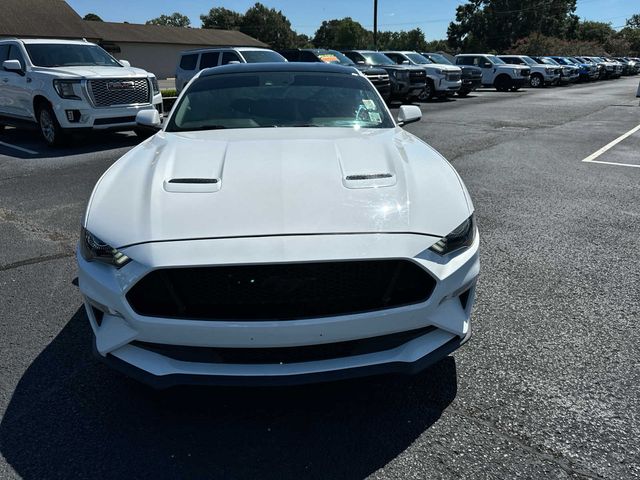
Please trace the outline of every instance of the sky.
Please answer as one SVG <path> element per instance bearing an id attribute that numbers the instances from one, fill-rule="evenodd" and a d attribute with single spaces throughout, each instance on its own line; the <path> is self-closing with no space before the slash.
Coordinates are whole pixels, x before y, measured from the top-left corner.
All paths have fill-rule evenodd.
<path id="1" fill-rule="evenodd" d="M 104 21 L 140 23 L 163 14 L 169 14 L 177 11 L 191 18 L 192 26 L 199 27 L 201 23 L 199 18 L 200 14 L 208 12 L 210 8 L 220 6 L 243 13 L 257 0 L 66 0 L 82 16 L 90 12 L 98 14 Z M 378 30 L 408 30 L 419 27 L 424 31 L 428 40 L 446 38 L 447 25 L 454 19 L 456 6 L 466 2 L 460 0 L 378 0 Z M 291 22 L 293 29 L 299 33 L 313 35 L 322 21 L 349 16 L 363 24 L 365 28 L 372 29 L 373 0 L 260 0 L 264 5 L 281 10 Z M 640 13 L 640 2 L 636 0 L 578 0 L 576 13 L 583 19 L 609 22 L 616 28 L 624 26 L 625 20 L 635 13 Z"/>

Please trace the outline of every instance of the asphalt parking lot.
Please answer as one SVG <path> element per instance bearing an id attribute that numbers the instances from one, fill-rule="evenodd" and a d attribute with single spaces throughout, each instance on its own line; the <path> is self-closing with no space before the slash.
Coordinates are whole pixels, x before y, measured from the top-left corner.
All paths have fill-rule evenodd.
<path id="1" fill-rule="evenodd" d="M 353 382 L 280 389 L 180 388 L 157 393 L 109 370 L 90 356 L 91 333 L 76 290 L 73 251 L 85 205 L 96 179 L 120 156 L 139 141 L 132 133 L 80 138 L 63 150 L 49 150 L 35 133 L 9 129 L 0 135 L 0 408 L 0 478 L 50 479 L 57 478 L 347 478 L 599 478 L 616 479 L 640 477 L 640 329 L 640 129 L 615 144 L 610 143 L 640 124 L 636 77 L 584 85 L 507 93 L 483 90 L 466 98 L 424 103 L 422 121 L 406 128 L 427 141 L 452 162 L 465 181 L 474 200 L 482 241 L 482 270 L 473 320 L 474 338 L 462 349 L 413 379 L 375 378 Z"/>

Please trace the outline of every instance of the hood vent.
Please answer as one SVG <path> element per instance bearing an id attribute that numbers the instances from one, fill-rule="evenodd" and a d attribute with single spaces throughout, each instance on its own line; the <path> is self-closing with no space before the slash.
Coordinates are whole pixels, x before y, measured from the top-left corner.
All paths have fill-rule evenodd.
<path id="1" fill-rule="evenodd" d="M 343 183 L 345 187 L 353 189 L 369 188 L 388 187 L 396 184 L 396 178 L 395 174 L 389 173 L 374 173 L 370 174 L 351 174 L 344 177 Z"/>
<path id="2" fill-rule="evenodd" d="M 387 178 L 392 178 L 393 176 L 392 174 L 388 173 L 381 173 L 377 174 L 354 175 L 348 175 L 346 178 L 347 181 L 356 181 L 371 180 Z"/>
<path id="3" fill-rule="evenodd" d="M 175 178 L 168 181 L 168 183 L 186 184 L 216 184 L 220 180 L 213 178 Z"/>
<path id="4" fill-rule="evenodd" d="M 177 193 L 212 193 L 220 190 L 221 186 L 220 178 L 173 178 L 164 181 L 164 190 L 168 192 Z"/>

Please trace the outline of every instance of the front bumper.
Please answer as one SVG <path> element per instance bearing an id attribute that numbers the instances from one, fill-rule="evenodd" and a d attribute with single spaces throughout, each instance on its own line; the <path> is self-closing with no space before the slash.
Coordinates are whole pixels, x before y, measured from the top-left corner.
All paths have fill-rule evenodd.
<path id="1" fill-rule="evenodd" d="M 462 345 L 470 337 L 470 317 L 479 269 L 478 236 L 472 246 L 448 259 L 438 256 L 427 249 L 437 238 L 406 234 L 337 235 L 325 238 L 320 242 L 313 236 L 263 239 L 205 240 L 189 242 L 147 244 L 127 248 L 122 251 L 135 260 L 119 270 L 97 262 L 87 262 L 78 254 L 79 284 L 95 339 L 95 349 L 102 360 L 122 371 L 149 384 L 161 387 L 186 383 L 230 385 L 243 384 L 286 384 L 315 382 L 383 373 L 416 373 Z M 128 304 L 124 295 L 138 280 L 156 268 L 186 265 L 209 265 L 359 259 L 409 258 L 428 271 L 437 283 L 429 298 L 421 303 L 371 312 L 299 320 L 275 321 L 201 321 L 139 316 Z M 140 347 L 141 342 L 166 345 L 236 349 L 261 349 L 329 345 L 417 330 L 432 326 L 426 333 L 391 349 L 294 363 L 225 363 L 189 361 L 174 358 Z M 101 321 L 97 317 L 94 308 L 102 309 Z"/>
<path id="2" fill-rule="evenodd" d="M 462 85 L 460 90 L 465 91 L 473 91 L 480 87 L 482 83 L 482 77 L 462 77 Z"/>
<path id="3" fill-rule="evenodd" d="M 436 82 L 434 82 L 435 89 L 437 93 L 442 94 L 450 93 L 454 93 L 460 90 L 462 85 L 462 79 L 454 81 L 448 80 L 445 78 L 441 78 Z"/>
<path id="4" fill-rule="evenodd" d="M 159 93 L 153 96 L 153 102 L 149 104 L 96 108 L 84 101 L 60 99 L 54 103 L 54 112 L 59 123 L 62 128 L 71 130 L 78 129 L 89 130 L 126 130 L 134 128 L 136 124 L 135 120 L 137 113 L 144 110 L 155 109 L 162 113 L 162 95 Z M 68 118 L 68 112 L 72 112 L 73 121 Z"/>

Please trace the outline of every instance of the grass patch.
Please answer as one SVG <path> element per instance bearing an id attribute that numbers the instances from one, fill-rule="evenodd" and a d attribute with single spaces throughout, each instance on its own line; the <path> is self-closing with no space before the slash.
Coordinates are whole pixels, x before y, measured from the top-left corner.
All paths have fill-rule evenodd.
<path id="1" fill-rule="evenodd" d="M 176 97 L 177 95 L 177 93 L 175 89 L 163 89 L 161 91 L 163 98 L 172 97 Z"/>

